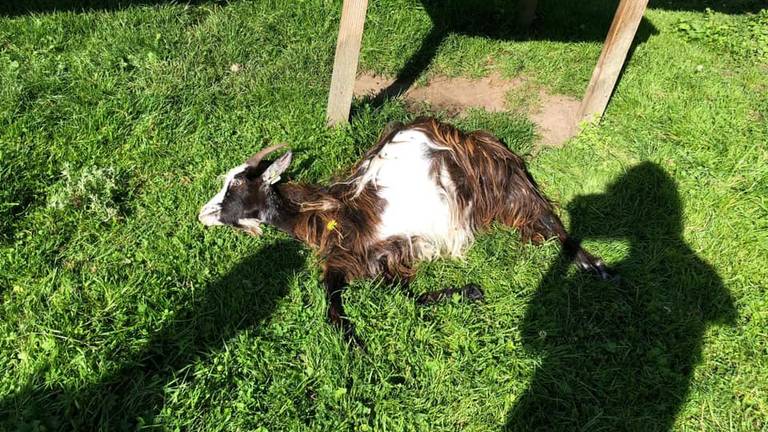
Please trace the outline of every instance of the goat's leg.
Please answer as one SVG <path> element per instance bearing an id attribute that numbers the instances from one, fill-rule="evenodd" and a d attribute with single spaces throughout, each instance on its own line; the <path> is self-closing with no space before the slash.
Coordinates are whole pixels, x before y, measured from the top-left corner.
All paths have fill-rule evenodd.
<path id="1" fill-rule="evenodd" d="M 471 283 L 459 288 L 448 288 L 432 291 L 417 295 L 410 289 L 410 278 L 394 277 L 385 277 L 385 281 L 392 285 L 396 285 L 400 287 L 407 297 L 414 300 L 417 304 L 426 306 L 444 301 L 451 298 L 453 294 L 459 294 L 462 299 L 469 301 L 479 301 L 484 299 L 484 291 L 476 284 Z"/>
<path id="2" fill-rule="evenodd" d="M 344 340 L 357 348 L 364 349 L 364 345 L 361 340 L 357 337 L 354 326 L 345 315 L 342 300 L 342 294 L 347 285 L 347 279 L 345 273 L 339 270 L 331 269 L 327 269 L 324 274 L 323 281 L 328 302 L 328 319 L 333 326 L 341 330 Z"/>
<path id="3" fill-rule="evenodd" d="M 462 299 L 469 301 L 479 301 L 484 299 L 484 291 L 476 284 L 471 283 L 459 288 L 447 288 L 429 292 L 419 295 L 416 299 L 416 303 L 420 305 L 429 305 L 441 302 L 451 298 L 453 294 L 459 294 Z"/>
<path id="4" fill-rule="evenodd" d="M 331 324 L 342 332 L 344 339 L 349 343 L 358 348 L 362 348 L 365 346 L 356 334 L 354 326 L 347 317 L 344 310 L 342 296 L 343 292 L 347 286 L 345 274 L 334 271 L 330 271 L 325 273 L 324 282 L 328 304 L 328 319 Z"/>
<path id="5" fill-rule="evenodd" d="M 459 294 L 462 299 L 469 301 L 479 301 L 484 299 L 484 291 L 476 284 L 471 283 L 459 288 L 448 288 L 432 291 L 417 295 L 410 289 L 410 279 L 398 279 L 396 280 L 390 280 L 390 283 L 396 283 L 402 288 L 406 295 L 415 301 L 418 305 L 429 305 L 441 302 L 451 298 L 453 294 Z"/>

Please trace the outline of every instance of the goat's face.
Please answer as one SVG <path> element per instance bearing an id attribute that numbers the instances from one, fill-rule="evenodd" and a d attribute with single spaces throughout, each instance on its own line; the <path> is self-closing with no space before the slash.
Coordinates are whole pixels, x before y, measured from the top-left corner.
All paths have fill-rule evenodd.
<path id="1" fill-rule="evenodd" d="M 290 164 L 292 155 L 290 151 L 286 153 L 273 162 L 262 161 L 263 156 L 281 146 L 272 146 L 255 155 L 244 164 L 234 168 L 227 173 L 222 189 L 210 200 L 203 207 L 198 216 L 199 221 L 206 226 L 228 225 L 255 235 L 261 234 L 260 223 L 272 223 L 278 216 L 279 197 L 273 186 L 280 180 L 280 176 Z"/>

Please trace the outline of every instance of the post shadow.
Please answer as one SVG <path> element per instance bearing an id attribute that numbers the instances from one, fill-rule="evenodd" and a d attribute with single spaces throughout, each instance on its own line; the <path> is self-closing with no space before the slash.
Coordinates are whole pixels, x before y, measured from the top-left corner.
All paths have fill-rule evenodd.
<path id="1" fill-rule="evenodd" d="M 702 12 L 708 9 L 716 12 L 730 14 L 756 13 L 767 7 L 764 0 L 729 0 L 725 1 L 721 0 L 650 0 L 649 8 L 678 11 L 689 11 Z"/>
<path id="2" fill-rule="evenodd" d="M 611 266 L 620 276 L 619 283 L 603 282 L 571 270 L 569 257 L 561 254 L 548 270 L 527 310 L 522 327 L 524 345 L 544 358 L 535 371 L 529 387 L 508 414 L 505 431 L 559 430 L 622 431 L 669 431 L 681 406 L 685 403 L 694 369 L 701 359 L 703 333 L 710 324 L 734 325 L 737 313 L 732 298 L 714 269 L 691 250 L 682 237 L 682 209 L 674 180 L 657 165 L 646 162 L 632 168 L 610 186 L 605 194 L 581 196 L 568 205 L 573 235 L 577 238 L 622 239 L 630 243 L 627 257 Z"/>
<path id="3" fill-rule="evenodd" d="M 243 330 L 258 327 L 268 321 L 280 299 L 286 295 L 289 282 L 294 273 L 303 267 L 304 261 L 299 252 L 301 247 L 297 241 L 279 240 L 260 249 L 237 265 L 225 275 L 205 288 L 200 298 L 189 307 L 177 312 L 167 327 L 152 336 L 145 349 L 135 354 L 118 370 L 95 383 L 78 388 L 72 388 L 44 383 L 44 373 L 36 377 L 20 391 L 0 401 L 0 430 L 4 425 L 13 430 L 24 430 L 41 425 L 50 430 L 137 430 L 137 420 L 150 424 L 164 404 L 164 388 L 183 368 L 193 365 L 197 359 L 221 348 L 223 344 Z"/>
<path id="4" fill-rule="evenodd" d="M 406 62 L 391 85 L 376 94 L 363 99 L 363 103 L 356 106 L 367 105 L 377 108 L 390 99 L 395 98 L 410 88 L 431 63 L 444 39 L 452 34 L 481 37 L 494 40 L 522 41 L 527 40 L 543 40 L 569 42 L 603 42 L 620 0 L 591 0 L 572 2 L 539 1 L 534 21 L 530 27 L 520 27 L 518 0 L 421 0 L 434 26 L 420 43 L 419 48 Z M 645 41 L 658 30 L 644 18 L 641 22 L 632 47 Z"/>
<path id="5" fill-rule="evenodd" d="M 404 66 L 397 74 L 393 83 L 375 95 L 364 97 L 360 103 L 354 105 L 352 116 L 365 104 L 378 109 L 388 100 L 395 98 L 407 91 L 430 65 L 444 39 L 452 34 L 482 37 L 495 40 L 543 40 L 569 42 L 604 42 L 618 4 L 618 0 L 595 0 L 573 1 L 539 0 L 531 28 L 521 27 L 519 20 L 518 0 L 422 0 L 422 5 L 432 21 L 433 27 L 421 41 L 418 49 L 406 62 Z M 765 7 L 762 0 L 651 0 L 649 8 L 654 9 L 702 11 L 709 9 L 718 12 L 733 14 L 756 12 Z M 659 32 L 647 19 L 643 18 L 624 64 L 629 62 L 637 46 Z"/>

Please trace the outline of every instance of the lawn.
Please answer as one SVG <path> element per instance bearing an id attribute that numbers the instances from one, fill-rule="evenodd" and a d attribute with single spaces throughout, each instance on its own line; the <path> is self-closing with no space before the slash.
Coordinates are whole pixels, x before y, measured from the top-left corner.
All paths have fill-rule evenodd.
<path id="1" fill-rule="evenodd" d="M 345 295 L 346 308 L 368 350 L 350 350 L 325 319 L 326 303 L 316 259 L 306 247 L 271 229 L 258 239 L 225 229 L 205 230 L 196 220 L 197 209 L 220 187 L 220 175 L 269 143 L 287 141 L 295 153 L 289 176 L 298 181 L 327 181 L 357 160 L 388 121 L 415 118 L 403 102 L 389 99 L 378 107 L 358 99 L 350 125 L 331 130 L 323 125 L 340 5 L 338 0 L 194 2 L 190 5 L 159 1 L 36 1 L 0 4 L 0 430 L 176 430 L 333 431 L 650 430 L 768 431 L 768 12 L 761 0 L 651 2 L 631 56 L 602 123 L 588 126 L 561 149 L 535 146 L 536 129 L 524 115 L 475 112 L 450 120 L 465 129 L 487 128 L 524 156 L 545 193 L 556 201 L 571 230 L 621 274 L 621 284 L 603 283 L 572 270 L 552 242 L 539 247 L 520 243 L 516 232 L 499 226 L 482 235 L 463 261 L 442 260 L 421 265 L 413 289 L 418 292 L 476 281 L 486 290 L 485 302 L 470 304 L 456 300 L 422 309 L 396 288 L 374 281 L 358 281 Z M 529 36 L 512 30 L 511 2 L 390 0 L 370 3 L 360 69 L 393 75 L 404 69 L 420 81 L 435 75 L 523 77 L 552 93 L 581 96 L 598 55 L 616 1 L 542 2 L 539 19 Z"/>

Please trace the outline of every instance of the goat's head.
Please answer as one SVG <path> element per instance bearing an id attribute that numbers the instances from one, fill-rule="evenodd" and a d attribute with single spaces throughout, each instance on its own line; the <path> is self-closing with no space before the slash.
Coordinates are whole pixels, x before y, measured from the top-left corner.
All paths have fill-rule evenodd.
<path id="1" fill-rule="evenodd" d="M 227 225 L 243 230 L 253 235 L 261 234 L 260 223 L 273 223 L 278 216 L 279 196 L 274 186 L 280 179 L 281 174 L 286 170 L 290 163 L 292 155 L 290 150 L 272 162 L 262 160 L 268 154 L 286 145 L 278 144 L 264 149 L 254 155 L 243 164 L 231 169 L 226 175 L 222 189 L 210 200 L 203 207 L 198 216 L 199 221 L 206 226 Z"/>

